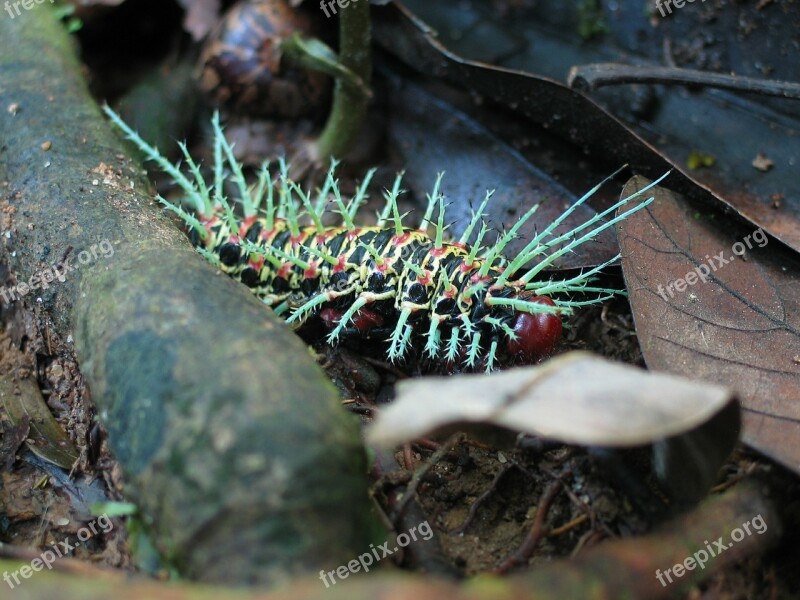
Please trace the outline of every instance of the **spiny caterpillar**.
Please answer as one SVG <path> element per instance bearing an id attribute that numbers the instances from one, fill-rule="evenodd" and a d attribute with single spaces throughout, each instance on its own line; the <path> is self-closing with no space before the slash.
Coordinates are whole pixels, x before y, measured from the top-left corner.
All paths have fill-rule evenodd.
<path id="1" fill-rule="evenodd" d="M 613 175 L 594 187 L 527 243 L 514 259 L 506 260 L 501 253 L 539 206 L 533 206 L 491 246 L 482 245 L 488 229 L 482 215 L 492 193 L 488 193 L 458 241 L 445 240 L 445 206 L 438 176 L 419 227 L 404 226 L 398 206 L 402 173 L 384 193 L 386 204 L 375 226 L 358 227 L 354 222 L 375 170 L 369 171 L 354 196 L 345 202 L 334 176 L 335 162 L 314 198 L 288 177 L 286 161 L 279 161 L 280 177 L 274 183 L 267 163 L 262 165 L 255 184 L 249 185 L 222 131 L 218 115 L 214 115 L 214 178 L 210 188 L 184 144 L 179 144 L 192 179 L 145 142 L 107 107 L 110 119 L 181 187 L 192 210 L 158 197 L 159 201 L 185 221 L 196 249 L 221 270 L 249 287 L 262 301 L 296 327 L 317 314 L 329 327 L 328 341 L 335 344 L 343 335 L 388 335 L 388 360 L 398 362 L 424 342 L 423 352 L 431 360 L 491 371 L 500 364 L 535 360 L 551 352 L 561 336 L 561 318 L 577 307 L 605 301 L 621 291 L 589 285 L 597 273 L 617 258 L 570 278 L 542 281 L 534 280 L 554 261 L 651 202 L 652 197 L 605 222 L 603 218 L 660 182 L 663 177 L 563 234 L 554 234 L 554 230 Z M 324 205 L 332 195 L 343 224 L 332 227 L 323 225 Z M 240 216 L 222 193 L 228 167 L 236 190 Z M 591 293 L 596 297 L 580 301 L 561 297 L 573 293 Z M 476 243 L 468 243 L 477 227 Z M 522 272 L 536 258 L 540 262 Z M 304 216 L 312 225 L 300 225 Z"/>

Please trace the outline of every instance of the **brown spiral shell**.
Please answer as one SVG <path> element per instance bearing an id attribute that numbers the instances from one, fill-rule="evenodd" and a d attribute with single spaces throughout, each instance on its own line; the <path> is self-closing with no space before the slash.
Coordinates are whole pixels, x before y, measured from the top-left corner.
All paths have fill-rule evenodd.
<path id="1" fill-rule="evenodd" d="M 241 113 L 256 116 L 294 118 L 311 114 L 321 109 L 328 101 L 331 85 L 329 78 L 325 75 L 288 64 L 280 49 L 280 41 L 295 33 L 309 36 L 311 27 L 308 18 L 294 10 L 283 0 L 242 0 L 230 9 L 205 44 L 200 60 L 201 70 L 200 87 L 216 105 Z"/>

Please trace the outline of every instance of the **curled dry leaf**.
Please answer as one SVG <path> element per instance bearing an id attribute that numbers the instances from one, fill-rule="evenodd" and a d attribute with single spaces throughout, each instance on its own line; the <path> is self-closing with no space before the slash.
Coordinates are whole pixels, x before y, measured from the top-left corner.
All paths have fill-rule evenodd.
<path id="1" fill-rule="evenodd" d="M 490 375 L 468 375 L 446 378 L 426 377 L 400 382 L 396 401 L 383 410 L 368 431 L 368 442 L 383 445 L 394 445 L 442 430 L 448 430 L 469 424 L 485 424 L 582 445 L 613 447 L 638 446 L 687 432 L 706 422 L 736 401 L 729 389 L 717 385 L 692 381 L 672 375 L 648 372 L 635 367 L 609 361 L 584 352 L 573 352 L 556 358 L 538 366 L 517 368 Z"/>
<path id="2" fill-rule="evenodd" d="M 53 416 L 43 398 L 35 380 L 29 378 L 15 379 L 10 373 L 0 377 L 0 399 L 12 423 L 16 426 L 29 426 L 28 439 L 28 448 L 39 457 L 63 468 L 69 470 L 78 459 L 78 452 L 65 432 Z"/>
<path id="3" fill-rule="evenodd" d="M 741 225 L 687 201 L 684 197 L 657 186 L 652 204 L 622 223 L 618 230 L 622 254 L 622 265 L 644 358 L 649 368 L 734 387 L 743 405 L 744 441 L 800 472 L 800 363 L 796 357 L 800 356 L 800 257 L 752 226 Z M 623 194 L 629 194 L 650 182 L 639 176 L 628 182 Z"/>

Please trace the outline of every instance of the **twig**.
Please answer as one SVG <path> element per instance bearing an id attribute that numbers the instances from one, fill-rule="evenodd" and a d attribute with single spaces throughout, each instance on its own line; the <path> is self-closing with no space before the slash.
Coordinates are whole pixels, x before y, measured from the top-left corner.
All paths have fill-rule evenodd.
<path id="1" fill-rule="evenodd" d="M 565 487 L 564 490 L 571 502 L 585 514 L 590 520 L 591 529 L 596 529 L 597 524 L 596 515 L 592 507 L 578 497 L 569 487 Z M 549 469 L 544 467 L 541 469 L 552 478 L 555 479 L 559 478 L 559 475 Z M 609 529 L 607 525 L 600 523 L 608 536 L 612 538 L 615 537 L 613 532 Z"/>
<path id="2" fill-rule="evenodd" d="M 544 523 L 552 503 L 563 487 L 563 478 L 570 473 L 572 469 L 566 469 L 559 478 L 550 484 L 540 498 L 536 511 L 532 528 L 521 545 L 516 551 L 493 570 L 494 574 L 501 575 L 524 563 L 529 559 L 539 542 L 547 533 Z"/>
<path id="3" fill-rule="evenodd" d="M 501 470 L 496 474 L 489 486 L 472 504 L 469 509 L 468 514 L 462 524 L 453 529 L 448 533 L 455 534 L 462 534 L 472 522 L 477 514 L 478 509 L 483 503 L 496 489 L 501 479 L 513 468 L 517 468 L 516 463 L 509 463 Z"/>
<path id="4" fill-rule="evenodd" d="M 427 520 L 431 525 L 436 519 L 427 518 L 422 508 L 412 494 L 408 494 L 401 486 L 387 493 L 385 497 L 386 505 L 384 514 L 393 531 L 405 531 Z M 427 540 L 416 540 L 405 548 L 404 560 L 416 566 L 420 570 L 449 577 L 458 577 L 458 572 L 445 557 L 437 533 Z M 373 448 L 375 460 L 372 476 L 380 481 L 375 485 L 390 483 L 402 485 L 411 478 L 407 471 L 399 469 L 393 452 L 383 448 Z M 405 501 L 405 511 L 401 514 L 397 509 L 401 501 Z M 389 516 L 389 512 L 399 515 L 392 520 Z M 376 487 L 371 491 L 374 496 Z M 378 503 L 382 510 L 382 503 Z"/>
<path id="5" fill-rule="evenodd" d="M 413 470 L 414 463 L 413 462 L 413 457 L 410 443 L 405 443 L 403 446 L 403 454 L 404 468 L 410 471 Z"/>
<path id="6" fill-rule="evenodd" d="M 368 96 L 353 89 L 340 79 L 336 81 L 332 108 L 325 127 L 318 140 L 316 150 L 316 159 L 326 165 L 332 157 L 342 159 L 352 146 L 360 131 L 366 115 Z M 368 1 L 350 3 L 348 8 L 339 14 L 340 23 L 339 56 L 342 66 L 349 70 L 362 81 L 364 85 L 369 86 L 372 68 L 370 8 Z"/>
<path id="7" fill-rule="evenodd" d="M 800 83 L 762 79 L 731 75 L 688 69 L 671 67 L 627 65 L 615 63 L 599 63 L 572 67 L 567 80 L 570 87 L 583 91 L 594 90 L 602 86 L 638 83 L 673 85 L 692 85 L 725 89 L 737 92 L 754 93 L 791 99 L 800 99 Z"/>
<path id="8" fill-rule="evenodd" d="M 457 433 L 453 435 L 434 452 L 422 467 L 416 470 L 413 475 L 401 500 L 397 503 L 395 513 L 397 519 L 401 516 L 407 504 L 411 498 L 415 497 L 417 488 L 426 474 L 454 447 L 464 439 L 465 434 L 461 433 Z"/>
<path id="9" fill-rule="evenodd" d="M 556 537 L 573 529 L 579 525 L 583 523 L 590 517 L 585 513 L 580 515 L 571 521 L 557 528 L 552 529 L 547 533 L 547 537 Z"/>

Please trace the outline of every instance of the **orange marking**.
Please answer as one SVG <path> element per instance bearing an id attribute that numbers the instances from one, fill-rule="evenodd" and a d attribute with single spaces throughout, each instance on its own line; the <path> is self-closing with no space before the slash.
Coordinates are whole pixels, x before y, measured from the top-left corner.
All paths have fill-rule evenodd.
<path id="1" fill-rule="evenodd" d="M 239 236 L 244 238 L 247 232 L 253 224 L 259 218 L 255 215 L 248 217 L 244 218 L 239 228 Z"/>
<path id="2" fill-rule="evenodd" d="M 470 282 L 474 284 L 475 283 L 486 281 L 490 279 L 487 275 L 482 277 L 477 273 L 476 273 L 470 277 Z"/>
<path id="3" fill-rule="evenodd" d="M 411 236 L 411 232 L 406 232 L 399 236 L 393 235 L 392 242 L 398 245 L 401 245 L 407 243 Z"/>
<path id="4" fill-rule="evenodd" d="M 338 272 L 342 272 L 345 271 L 346 264 L 346 260 L 345 257 L 340 257 L 339 256 L 338 261 L 336 266 L 334 266 L 333 271 L 334 273 Z"/>
<path id="5" fill-rule="evenodd" d="M 254 269 L 258 272 L 260 272 L 264 264 L 265 260 L 264 256 L 259 256 L 256 258 L 251 257 L 248 263 L 248 266 Z"/>
<path id="6" fill-rule="evenodd" d="M 262 231 L 260 236 L 264 242 L 271 244 L 271 242 L 274 238 L 279 232 L 277 227 L 273 227 L 270 231 Z"/>

